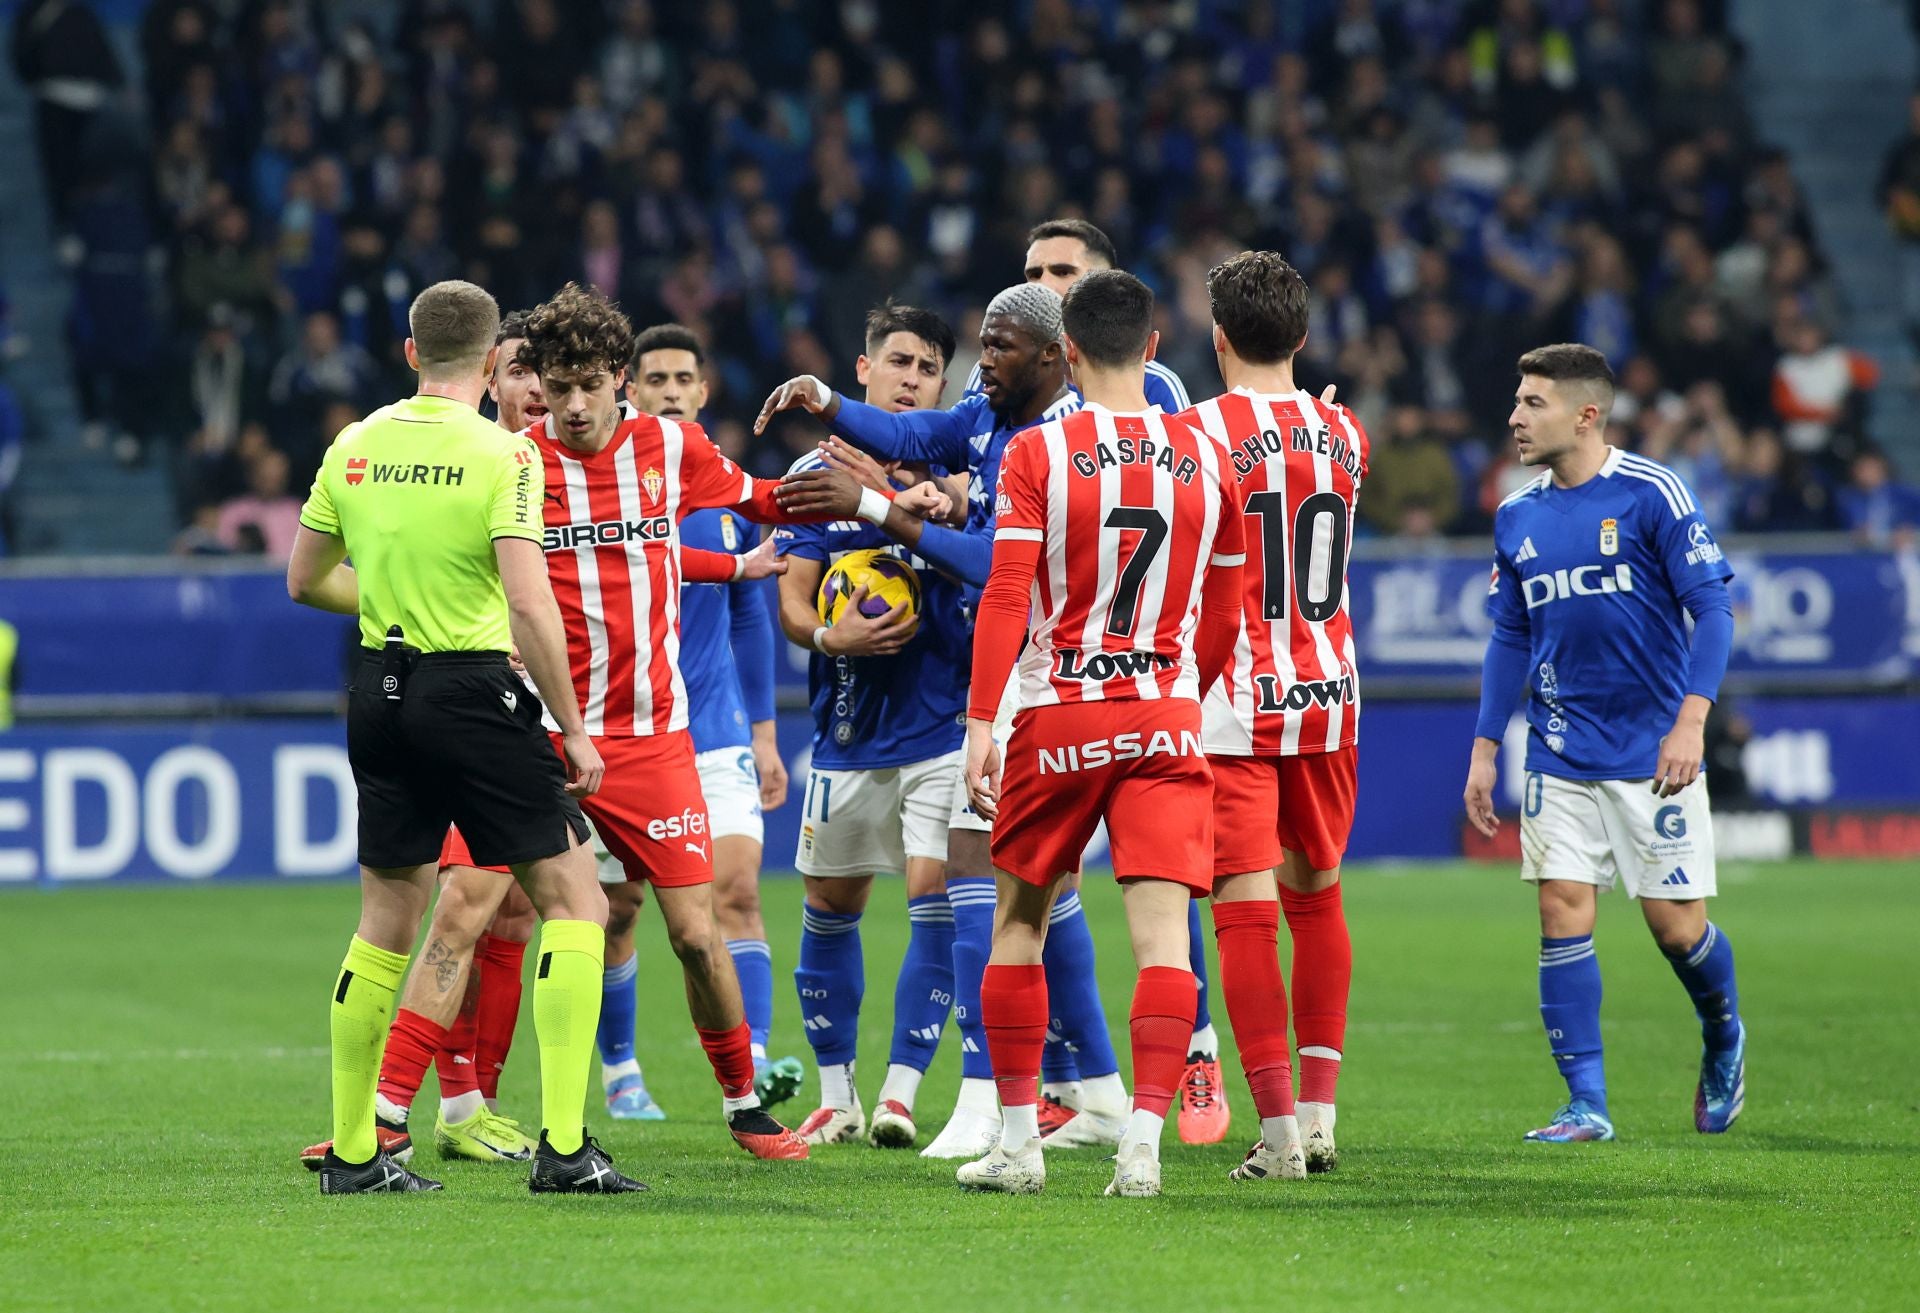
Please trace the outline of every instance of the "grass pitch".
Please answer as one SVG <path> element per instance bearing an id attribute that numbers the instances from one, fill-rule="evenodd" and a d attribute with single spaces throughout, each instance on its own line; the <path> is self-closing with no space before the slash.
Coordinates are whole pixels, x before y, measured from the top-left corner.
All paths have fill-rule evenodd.
<path id="1" fill-rule="evenodd" d="M 1698 1039 L 1688 1002 L 1624 898 L 1605 899 L 1600 942 L 1615 1145 L 1553 1147 L 1519 1142 L 1561 1098 L 1535 1012 L 1535 931 L 1527 893 L 1506 869 L 1441 866 L 1354 869 L 1347 883 L 1356 967 L 1336 1174 L 1302 1182 L 1235 1185 L 1224 1177 L 1257 1131 L 1242 1079 L 1228 1058 L 1235 1127 L 1223 1146 L 1166 1146 L 1166 1197 L 1152 1202 L 1100 1198 L 1112 1168 L 1094 1152 L 1053 1155 L 1040 1198 L 968 1197 L 953 1185 L 952 1165 L 858 1146 L 821 1150 L 810 1164 L 757 1164 L 731 1147 L 656 918 L 642 926 L 641 1058 L 670 1122 L 613 1125 L 596 1105 L 589 1128 L 652 1193 L 621 1199 L 532 1198 L 520 1170 L 439 1162 L 431 1146 L 432 1080 L 416 1115 L 417 1166 L 447 1182 L 440 1196 L 323 1199 L 293 1154 L 327 1129 L 326 996 L 355 914 L 351 884 L 14 891 L 0 903 L 0 1307 L 15 1309 L 779 1308 L 785 1310 L 1065 1308 L 1853 1309 L 1913 1307 L 1920 1157 L 1913 867 L 1803 864 L 1725 869 L 1717 915 L 1735 943 L 1751 1040 L 1748 1111 L 1730 1135 L 1710 1140 L 1690 1128 Z M 864 924 L 869 977 L 861 1091 L 871 1101 L 884 1066 L 893 974 L 906 939 L 898 882 L 878 888 Z M 1117 1041 L 1122 1041 L 1132 971 L 1112 883 L 1090 879 L 1087 899 Z M 769 879 L 764 899 L 782 981 L 797 946 L 799 883 Z M 508 1111 L 534 1120 L 538 1060 L 528 1015 L 502 1088 Z M 949 1043 L 922 1092 L 923 1142 L 947 1112 L 958 1075 Z M 806 1053 L 791 988 L 778 987 L 774 1051 Z M 779 1111 L 793 1121 L 810 1105 L 811 1089 Z"/>

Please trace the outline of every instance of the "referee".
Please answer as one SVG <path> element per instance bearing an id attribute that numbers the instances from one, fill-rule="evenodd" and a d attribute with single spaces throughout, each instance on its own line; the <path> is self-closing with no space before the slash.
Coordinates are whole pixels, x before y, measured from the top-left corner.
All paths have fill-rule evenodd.
<path id="1" fill-rule="evenodd" d="M 438 1190 L 379 1151 L 374 1135 L 376 1074 L 410 951 L 434 887 L 438 856 L 450 822 L 458 825 L 478 865 L 511 867 L 544 920 L 533 1006 L 541 1060 L 544 1127 L 529 1182 L 536 1192 L 608 1193 L 638 1190 L 583 1133 L 584 1103 L 601 995 L 606 901 L 600 890 L 577 797 L 598 790 L 604 764 L 586 733 L 571 685 L 561 617 L 550 589 L 542 545 L 543 463 L 529 439 L 505 433 L 477 413 L 493 368 L 499 309 L 490 294 L 472 283 L 448 280 L 425 289 L 410 307 L 406 358 L 419 375 L 418 393 L 347 427 L 329 448 L 306 503 L 288 571 L 289 595 L 302 604 L 359 618 L 363 654 L 349 692 L 348 747 L 359 799 L 360 920 L 331 997 L 333 1144 L 320 1173 L 322 1194 Z M 509 667 L 508 650 L 516 648 L 563 736 L 563 763 L 541 727 L 540 705 Z"/>

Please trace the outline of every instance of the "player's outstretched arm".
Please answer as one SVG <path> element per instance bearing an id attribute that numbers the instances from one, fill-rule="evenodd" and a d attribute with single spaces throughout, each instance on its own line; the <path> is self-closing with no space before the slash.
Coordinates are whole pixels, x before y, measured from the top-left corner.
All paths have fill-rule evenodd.
<path id="1" fill-rule="evenodd" d="M 793 409 L 803 409 L 832 423 L 838 411 L 840 398 L 819 377 L 803 374 L 778 385 L 765 401 L 755 421 L 753 431 L 755 435 L 762 435 L 774 414 Z"/>
<path id="2" fill-rule="evenodd" d="M 337 614 L 358 615 L 357 573 L 345 563 L 345 543 L 338 535 L 319 532 L 303 524 L 298 528 L 287 574 L 289 596 L 300 604 Z"/>
<path id="3" fill-rule="evenodd" d="M 605 766 L 586 731 L 570 678 L 562 617 L 553 594 L 541 545 L 523 537 L 495 538 L 496 559 L 508 606 L 513 642 L 547 709 L 561 729 L 569 776 L 568 791 L 578 797 L 598 792 Z"/>

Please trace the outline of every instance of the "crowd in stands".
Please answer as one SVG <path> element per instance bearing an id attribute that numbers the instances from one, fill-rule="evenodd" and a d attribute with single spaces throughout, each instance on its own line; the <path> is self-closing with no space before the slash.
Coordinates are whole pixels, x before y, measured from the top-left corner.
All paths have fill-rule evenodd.
<path id="1" fill-rule="evenodd" d="M 432 280 L 465 275 L 521 308 L 577 277 L 616 295 L 638 322 L 683 321 L 710 343 L 715 439 L 762 474 L 780 471 L 818 432 L 802 421 L 753 440 L 745 425 L 772 384 L 806 371 L 849 387 L 865 310 L 887 295 L 939 309 L 968 340 L 988 297 L 1018 276 L 1029 226 L 1068 213 L 1093 219 L 1160 296 L 1162 356 L 1200 397 L 1216 387 L 1203 276 L 1217 259 L 1250 245 L 1279 249 L 1315 289 L 1302 385 L 1336 382 L 1375 440 L 1363 530 L 1412 537 L 1484 532 L 1498 501 L 1521 480 L 1504 433 L 1516 355 L 1529 345 L 1574 338 L 1603 348 L 1621 379 L 1615 438 L 1683 470 L 1711 519 L 1730 532 L 1852 528 L 1881 540 L 1911 531 L 1920 506 L 1863 436 L 1877 369 L 1845 344 L 1847 320 L 1790 160 L 1758 138 L 1740 89 L 1743 63 L 1720 0 L 712 0 L 513 0 L 330 6 L 317 0 L 154 0 L 139 32 L 139 68 L 92 70 L 100 85 L 138 87 L 139 114 L 61 121 L 87 149 L 47 167 L 56 216 L 76 255 L 75 341 L 88 414 L 135 457 L 173 462 L 188 545 L 210 549 L 278 540 L 283 516 L 340 424 L 410 388 L 399 350 L 408 300 Z"/>

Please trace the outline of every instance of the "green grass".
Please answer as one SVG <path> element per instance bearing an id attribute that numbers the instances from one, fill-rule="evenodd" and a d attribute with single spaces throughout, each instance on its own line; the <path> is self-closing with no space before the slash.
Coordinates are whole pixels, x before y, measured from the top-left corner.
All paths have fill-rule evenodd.
<path id="1" fill-rule="evenodd" d="M 428 1144 L 415 1162 L 447 1182 L 441 1196 L 323 1199 L 293 1153 L 327 1127 L 326 996 L 354 915 L 355 889 L 343 885 L 27 891 L 0 898 L 0 1308 L 820 1308 L 1168 1308 L 1911 1308 L 1920 1163 L 1913 867 L 1804 864 L 1727 870 L 1719 915 L 1736 944 L 1752 1045 L 1748 1112 L 1730 1136 L 1707 1140 L 1690 1129 L 1698 1034 L 1685 998 L 1623 898 L 1606 899 L 1600 943 L 1616 1145 L 1560 1148 L 1521 1145 L 1561 1094 L 1537 1026 L 1530 899 L 1508 871 L 1455 866 L 1357 869 L 1348 877 L 1356 972 L 1341 1116 L 1342 1168 L 1306 1182 L 1237 1186 L 1223 1179 L 1255 1126 L 1238 1070 L 1228 1061 L 1235 1127 L 1224 1146 L 1166 1149 L 1166 1197 L 1152 1202 L 1100 1198 L 1111 1168 L 1095 1153 L 1054 1155 L 1041 1198 L 966 1197 L 949 1165 L 858 1147 L 822 1150 L 811 1164 L 756 1164 L 730 1146 L 656 921 L 643 925 L 641 1055 L 669 1123 L 613 1126 L 596 1106 L 591 1129 L 653 1191 L 629 1199 L 532 1199 L 517 1170 L 438 1162 Z M 864 927 L 870 971 L 863 1090 L 871 1100 L 884 1063 L 892 978 L 906 935 L 898 882 L 878 891 Z M 1131 972 L 1112 884 L 1088 882 L 1106 998 L 1122 1039 Z M 767 883 L 768 920 L 783 974 L 798 938 L 798 883 Z M 511 1111 L 534 1115 L 538 1064 L 528 1017 L 502 1090 Z M 923 1127 L 938 1127 L 958 1079 L 949 1044 L 922 1096 Z M 804 1051 L 790 987 L 777 989 L 776 1051 Z"/>

